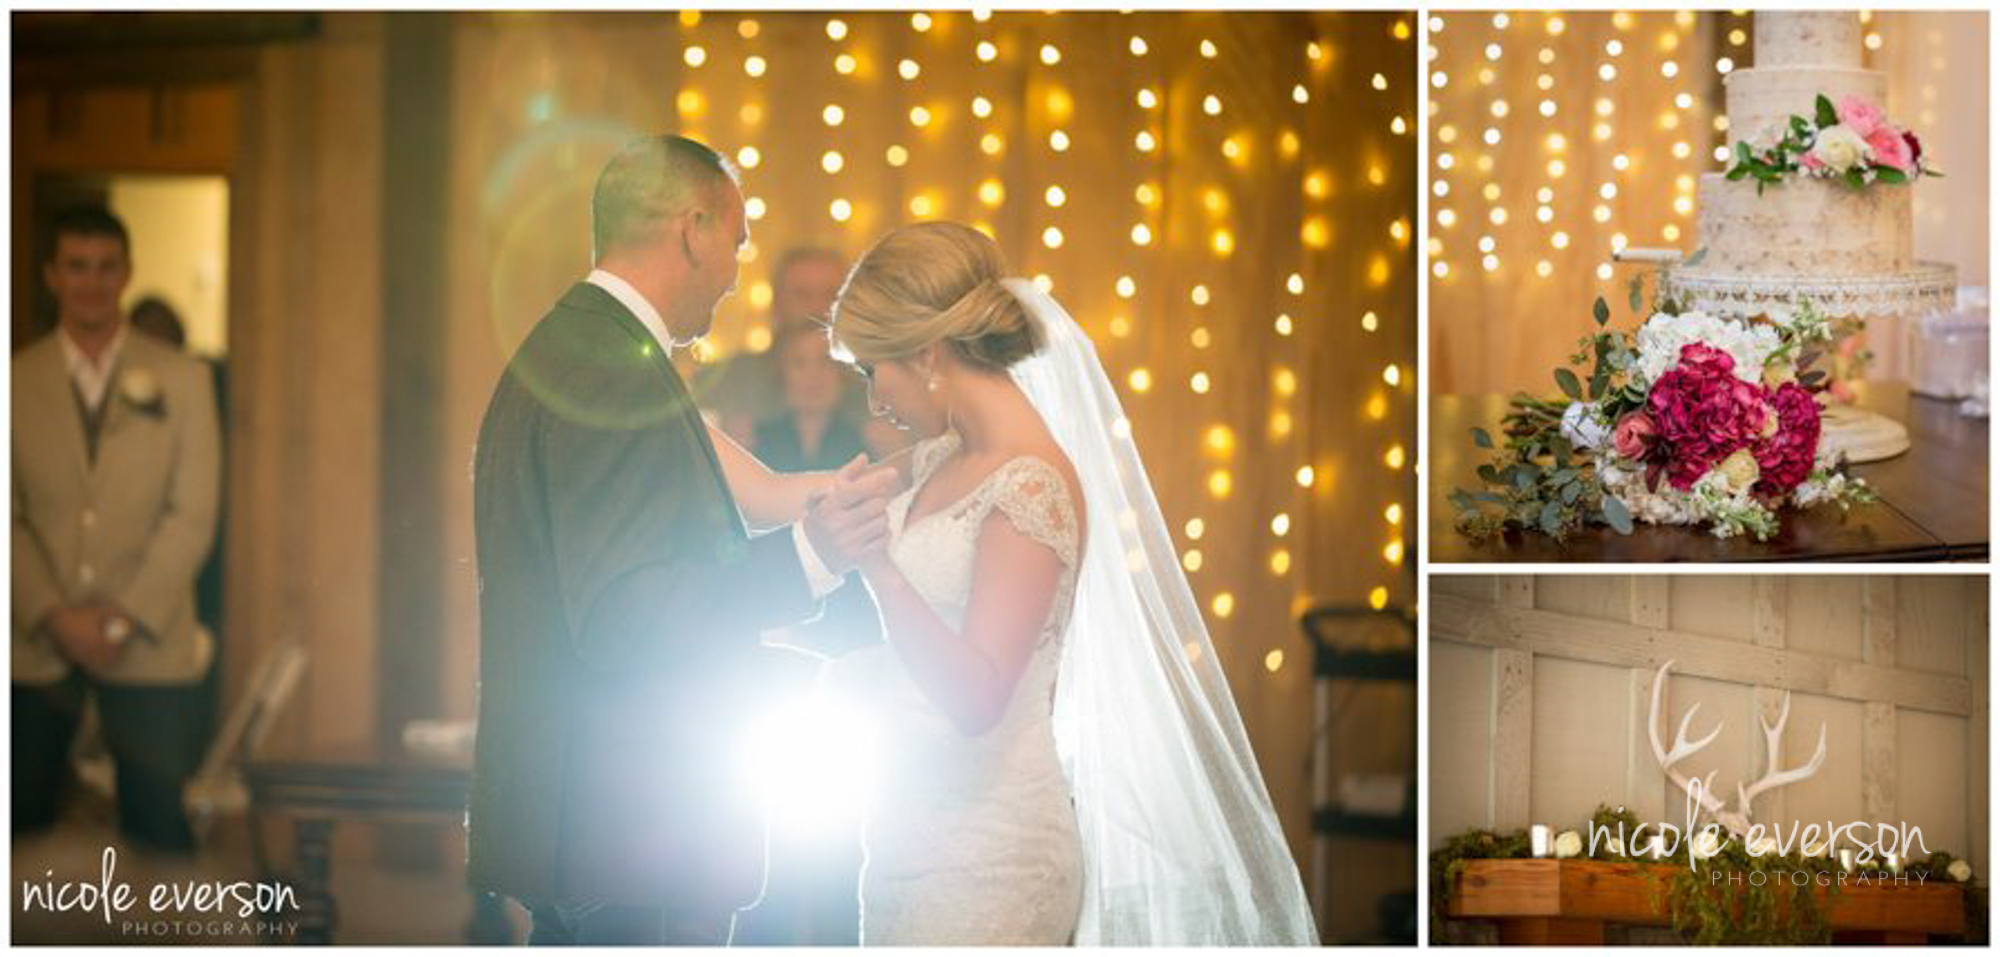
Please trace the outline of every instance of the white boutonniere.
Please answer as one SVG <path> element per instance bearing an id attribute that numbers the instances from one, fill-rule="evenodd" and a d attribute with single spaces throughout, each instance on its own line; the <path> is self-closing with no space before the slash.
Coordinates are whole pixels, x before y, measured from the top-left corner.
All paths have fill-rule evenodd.
<path id="1" fill-rule="evenodd" d="M 150 369 L 134 368 L 123 371 L 118 383 L 119 393 L 122 398 L 136 409 L 156 416 L 164 412 L 163 390 L 158 378 Z"/>

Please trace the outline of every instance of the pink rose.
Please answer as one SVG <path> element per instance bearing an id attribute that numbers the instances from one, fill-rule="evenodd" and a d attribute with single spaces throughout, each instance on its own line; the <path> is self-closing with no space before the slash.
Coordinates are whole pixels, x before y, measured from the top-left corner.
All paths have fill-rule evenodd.
<path id="1" fill-rule="evenodd" d="M 1615 426 L 1612 439 L 1614 450 L 1619 457 L 1634 461 L 1643 461 L 1652 450 L 1658 440 L 1658 429 L 1644 411 L 1634 411 L 1622 417 Z"/>
<path id="2" fill-rule="evenodd" d="M 1787 383 L 1768 393 L 1771 408 L 1777 419 L 1778 427 L 1774 434 L 1757 442 L 1753 449 L 1759 468 L 1759 479 L 1754 489 L 1760 495 L 1781 496 L 1790 492 L 1811 474 L 1821 430 L 1820 409 L 1810 392 L 1794 383 Z"/>
<path id="3" fill-rule="evenodd" d="M 1836 113 L 1840 123 L 1848 126 L 1864 139 L 1869 139 L 1877 130 L 1887 126 L 1886 117 L 1878 106 L 1868 99 L 1859 96 L 1851 95 L 1840 100 L 1836 108 Z"/>
<path id="4" fill-rule="evenodd" d="M 1697 342 L 1683 346 L 1680 364 L 1662 375 L 1649 393 L 1647 412 L 1666 448 L 1666 475 L 1676 489 L 1688 490 L 1718 462 L 1759 438 L 1769 415 L 1762 388 L 1734 377 L 1734 360 L 1726 353 Z"/>
<path id="5" fill-rule="evenodd" d="M 1865 136 L 1865 141 L 1873 153 L 1875 164 L 1893 168 L 1908 174 L 1915 173 L 1915 158 L 1910 152 L 1908 143 L 1900 131 L 1885 124 Z"/>

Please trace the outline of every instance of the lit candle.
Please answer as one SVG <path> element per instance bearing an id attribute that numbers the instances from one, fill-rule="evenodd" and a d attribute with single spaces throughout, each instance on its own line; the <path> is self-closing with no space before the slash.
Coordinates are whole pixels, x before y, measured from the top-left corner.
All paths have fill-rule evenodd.
<path id="1" fill-rule="evenodd" d="M 1899 854 L 1890 854 L 1886 856 L 1886 864 L 1887 868 L 1891 873 L 1900 874 L 1903 866 L 1903 856 Z"/>
<path id="2" fill-rule="evenodd" d="M 1841 848 L 1839 854 L 1840 870 L 1844 873 L 1854 872 L 1856 860 L 1856 852 L 1851 848 Z"/>
<path id="3" fill-rule="evenodd" d="M 1552 854 L 1551 830 L 1545 825 L 1531 825 L 1530 832 L 1531 854 L 1534 858 L 1549 858 Z"/>

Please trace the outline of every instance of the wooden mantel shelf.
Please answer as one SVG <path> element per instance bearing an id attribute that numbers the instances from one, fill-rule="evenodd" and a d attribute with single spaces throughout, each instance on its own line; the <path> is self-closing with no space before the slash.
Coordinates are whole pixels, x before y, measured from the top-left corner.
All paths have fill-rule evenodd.
<path id="1" fill-rule="evenodd" d="M 1669 886 L 1676 868 L 1687 864 L 1627 864 L 1581 860 L 1471 860 L 1461 875 L 1448 910 L 1452 918 L 1494 920 L 1504 944 L 1603 944 L 1606 924 L 1671 925 L 1665 894 L 1654 891 Z M 1838 942 L 1926 944 L 1932 936 L 1962 935 L 1966 930 L 1962 888 L 1944 879 L 1897 885 L 1876 878 L 1863 885 L 1851 877 L 1833 901 L 1829 921 Z M 1814 885 L 1815 896 L 1824 902 L 1827 890 Z"/>

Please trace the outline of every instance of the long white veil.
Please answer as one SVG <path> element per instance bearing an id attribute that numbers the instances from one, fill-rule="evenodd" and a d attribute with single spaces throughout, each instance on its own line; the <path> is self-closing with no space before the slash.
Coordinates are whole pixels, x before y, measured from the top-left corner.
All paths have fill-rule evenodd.
<path id="1" fill-rule="evenodd" d="M 1087 540 L 1055 696 L 1054 732 L 1073 793 L 1085 861 L 1085 888 L 1076 941 L 1079 945 L 1318 945 L 1311 909 L 1221 668 L 1115 393 L 1087 336 L 1060 304 L 1024 279 L 1003 281 L 1046 332 L 1046 349 L 1014 367 L 1013 375 L 1077 469 L 1088 514 Z"/>

